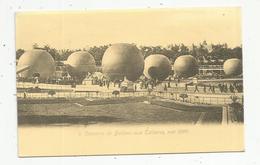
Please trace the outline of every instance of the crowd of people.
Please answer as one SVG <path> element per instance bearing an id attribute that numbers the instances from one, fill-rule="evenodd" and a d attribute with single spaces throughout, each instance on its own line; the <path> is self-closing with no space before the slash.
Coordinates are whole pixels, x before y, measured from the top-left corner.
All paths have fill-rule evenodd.
<path id="1" fill-rule="evenodd" d="M 217 88 L 220 93 L 233 93 L 237 92 L 239 93 L 243 92 L 243 85 L 239 83 L 220 83 L 216 85 L 214 84 L 209 84 L 199 85 L 201 86 L 197 85 L 194 85 L 194 89 L 193 87 L 192 90 L 194 93 L 199 92 L 200 92 L 201 89 L 202 88 L 203 92 L 206 93 L 208 92 L 215 93 Z M 189 91 L 189 85 L 187 84 L 185 84 L 185 89 L 183 90 L 188 91 Z M 199 87 L 200 87 L 201 87 L 200 89 Z"/>
<path id="2" fill-rule="evenodd" d="M 220 90 L 221 93 L 225 92 L 229 92 L 228 91 L 232 93 L 237 92 L 242 92 L 243 90 L 243 86 L 242 84 L 235 83 L 231 84 L 227 85 L 229 84 L 218 84 L 218 86 Z"/>
<path id="3" fill-rule="evenodd" d="M 93 77 L 91 80 L 91 84 L 94 85 L 99 85 L 101 87 L 105 86 L 108 90 L 109 89 L 111 82 L 110 80 L 103 78 L 100 79 L 96 77 Z M 115 87 L 115 82 L 114 85 Z"/>
<path id="4" fill-rule="evenodd" d="M 133 90 L 136 91 L 139 89 L 144 90 L 152 90 L 156 87 L 158 86 L 162 86 L 163 88 L 162 90 L 166 92 L 169 91 L 173 90 L 189 92 L 199 93 L 235 93 L 239 93 L 243 92 L 243 85 L 244 84 L 235 82 L 231 83 L 225 82 L 227 83 L 213 83 L 215 82 L 202 84 L 200 83 L 194 83 L 186 82 L 184 85 L 184 87 L 179 84 L 185 83 L 184 82 L 180 82 L 180 79 L 177 79 L 171 80 L 171 78 L 168 78 L 167 81 L 162 82 L 160 81 L 151 79 L 143 78 L 144 79 L 139 79 L 137 82 L 133 83 Z M 117 80 L 119 81 L 112 81 L 106 78 L 102 75 L 103 76 L 94 76 L 92 75 L 88 77 L 91 82 L 91 85 L 99 85 L 100 87 L 104 87 L 110 90 L 110 86 L 117 87 L 120 89 L 123 81 Z M 76 81 L 70 78 L 64 77 L 63 77 L 59 80 L 52 79 L 48 79 L 43 83 L 53 84 L 68 85 L 77 84 L 81 84 L 80 81 Z M 31 79 L 20 78 L 20 81 L 24 82 L 29 81 L 37 84 L 41 80 L 37 77 L 35 77 Z M 158 85 L 161 84 L 163 85 Z"/>

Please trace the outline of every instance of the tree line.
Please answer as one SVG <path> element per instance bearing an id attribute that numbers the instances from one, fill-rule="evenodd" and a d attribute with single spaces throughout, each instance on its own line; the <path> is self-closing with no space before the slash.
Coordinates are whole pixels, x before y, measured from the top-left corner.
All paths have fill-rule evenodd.
<path id="1" fill-rule="evenodd" d="M 162 54 L 168 57 L 173 63 L 178 56 L 190 54 L 195 57 L 200 65 L 207 64 L 215 64 L 213 65 L 223 64 L 223 61 L 230 58 L 237 58 L 242 59 L 242 50 L 241 46 L 236 46 L 238 47 L 231 48 L 226 44 L 209 44 L 205 41 L 197 45 L 193 44 L 191 46 L 187 46 L 183 44 L 171 44 L 166 47 L 158 46 L 138 46 L 138 47 L 145 58 L 152 54 Z M 51 54 L 55 61 L 63 61 L 67 60 L 68 56 L 74 52 L 84 50 L 82 51 L 87 51 L 92 54 L 95 60 L 97 65 L 101 65 L 101 61 L 104 53 L 110 45 L 94 46 L 87 49 L 83 48 L 84 49 L 76 49 L 72 50 L 68 49 L 63 49 L 59 50 L 50 46 L 51 45 L 45 45 L 41 47 L 37 44 L 33 44 L 33 49 L 43 49 Z M 16 52 L 16 59 L 19 59 L 20 57 L 25 51 L 24 49 L 18 49 Z"/>

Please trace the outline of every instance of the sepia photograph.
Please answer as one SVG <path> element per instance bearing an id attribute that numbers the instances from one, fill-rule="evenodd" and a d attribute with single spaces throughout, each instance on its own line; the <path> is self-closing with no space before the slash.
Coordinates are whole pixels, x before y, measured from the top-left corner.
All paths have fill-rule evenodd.
<path id="1" fill-rule="evenodd" d="M 213 152 L 244 151 L 243 130 L 244 116 L 242 32 L 241 27 L 241 9 L 237 7 L 199 7 L 193 8 L 130 9 L 120 10 L 64 11 L 28 12 L 16 12 L 16 72 L 18 135 L 18 148 L 20 157 L 37 156 L 105 155 L 122 154 L 186 153 L 195 152 Z"/>

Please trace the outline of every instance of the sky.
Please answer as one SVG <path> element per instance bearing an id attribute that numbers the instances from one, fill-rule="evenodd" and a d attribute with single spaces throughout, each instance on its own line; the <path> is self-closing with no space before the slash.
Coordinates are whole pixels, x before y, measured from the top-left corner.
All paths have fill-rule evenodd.
<path id="1" fill-rule="evenodd" d="M 183 8 L 163 9 L 109 10 L 83 11 L 73 12 L 69 11 L 51 12 L 21 12 L 16 14 L 16 49 L 22 48 L 27 50 L 31 49 L 33 44 L 36 43 L 40 46 L 47 44 L 57 49 L 79 49 L 108 44 L 119 43 L 134 43 L 138 45 L 157 46 L 157 45 L 166 46 L 170 44 L 178 44 L 182 43 L 186 45 L 197 44 L 205 40 L 209 43 L 226 43 L 231 47 L 239 46 L 242 44 L 241 33 L 241 13 L 240 8 Z"/>

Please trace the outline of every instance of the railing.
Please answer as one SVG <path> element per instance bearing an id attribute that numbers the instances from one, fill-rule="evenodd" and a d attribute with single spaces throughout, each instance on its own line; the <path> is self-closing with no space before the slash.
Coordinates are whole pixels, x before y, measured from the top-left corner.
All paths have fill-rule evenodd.
<path id="1" fill-rule="evenodd" d="M 27 83 L 21 82 L 17 82 L 16 86 L 18 87 L 16 88 L 29 88 L 38 86 L 39 88 L 50 89 L 55 89 L 57 90 L 62 89 L 60 90 L 65 89 L 70 89 L 71 91 L 72 87 L 71 89 L 71 85 L 67 85 L 51 84 L 40 84 L 42 83 L 37 84 Z"/>
<path id="2" fill-rule="evenodd" d="M 224 105 L 229 104 L 233 102 L 231 96 L 233 95 L 219 95 L 215 96 L 211 95 L 202 95 L 188 94 L 187 92 L 187 98 L 181 98 L 180 95 L 182 93 L 170 92 L 158 92 L 155 91 L 151 92 L 121 92 L 120 94 L 116 95 L 111 92 L 55 92 L 57 93 L 53 95 L 49 95 L 46 91 L 46 93 L 17 93 L 17 97 L 21 99 L 25 99 L 30 98 L 34 99 L 55 98 L 69 98 L 67 99 L 74 98 L 93 98 L 100 97 L 98 98 L 125 97 L 139 97 L 156 96 L 165 99 L 180 101 L 182 101 L 197 104 L 205 104 L 220 105 Z M 243 104 L 243 97 L 241 96 L 237 96 L 236 102 Z"/>
<path id="3" fill-rule="evenodd" d="M 210 69 L 208 70 L 213 69 L 219 69 L 219 70 L 223 69 L 223 66 L 221 65 L 201 65 L 200 64 L 199 69 Z"/>
<path id="4" fill-rule="evenodd" d="M 208 90 L 208 86 L 205 93 L 203 87 L 198 87 L 199 92 L 194 92 L 195 88 L 191 86 L 188 87 L 188 91 L 185 91 L 185 87 L 174 86 L 174 84 L 171 84 L 172 88 L 167 88 L 167 91 L 159 91 L 160 87 L 156 90 L 149 92 L 145 90 L 133 92 L 122 92 L 118 95 L 111 94 L 115 90 L 119 90 L 118 87 L 113 88 L 112 84 L 109 91 L 106 87 L 92 86 L 89 88 L 85 86 L 77 86 L 77 88 L 73 88 L 69 85 L 47 84 L 35 84 L 29 83 L 17 82 L 17 88 L 24 88 L 22 89 L 31 88 L 37 86 L 41 89 L 47 89 L 47 90 L 36 93 L 23 92 L 24 90 L 17 92 L 17 97 L 23 99 L 30 98 L 34 99 L 55 98 L 78 98 L 83 97 L 87 98 L 98 97 L 102 98 L 119 97 L 130 97 L 145 96 L 143 97 L 152 96 L 157 96 L 162 98 L 167 99 L 182 101 L 188 102 L 196 104 L 211 104 L 224 105 L 229 104 L 233 102 L 231 96 L 235 95 L 237 99 L 236 102 L 243 103 L 243 93 L 233 93 L 229 92 L 221 93 L 218 87 L 216 87 L 214 92 Z M 52 95 L 48 94 L 48 90 L 54 90 L 56 94 Z M 182 99 L 179 94 L 187 94 L 187 98 Z M 85 89 L 93 89 L 93 91 L 88 91 Z M 81 91 L 76 93 L 74 90 Z M 164 87 L 165 83 L 160 86 Z"/>
<path id="5" fill-rule="evenodd" d="M 243 104 L 243 96 L 229 95 L 215 95 L 217 96 L 211 95 L 198 95 L 185 93 L 187 94 L 187 98 L 181 98 L 180 95 L 182 93 L 177 93 L 171 92 L 173 93 L 165 92 L 155 92 L 157 93 L 152 93 L 156 96 L 162 97 L 163 98 L 175 100 L 179 101 L 183 101 L 196 104 L 207 104 L 218 105 L 222 105 L 231 104 L 233 101 L 231 97 L 234 96 L 236 96 L 236 102 Z"/>

